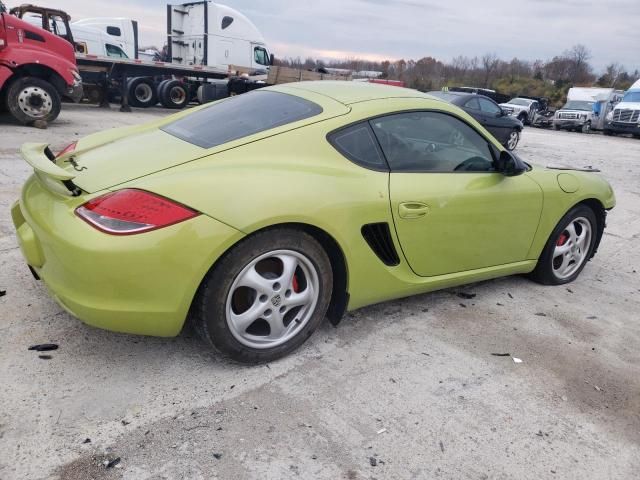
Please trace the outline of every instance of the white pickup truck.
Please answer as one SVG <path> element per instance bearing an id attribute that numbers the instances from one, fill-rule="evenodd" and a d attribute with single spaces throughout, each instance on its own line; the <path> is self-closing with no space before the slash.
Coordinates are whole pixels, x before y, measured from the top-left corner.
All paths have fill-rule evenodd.
<path id="1" fill-rule="evenodd" d="M 638 80 L 625 92 L 621 102 L 616 105 L 614 109 L 607 114 L 604 130 L 604 135 L 612 135 L 620 133 L 630 133 L 636 138 L 640 138 L 640 80 Z"/>

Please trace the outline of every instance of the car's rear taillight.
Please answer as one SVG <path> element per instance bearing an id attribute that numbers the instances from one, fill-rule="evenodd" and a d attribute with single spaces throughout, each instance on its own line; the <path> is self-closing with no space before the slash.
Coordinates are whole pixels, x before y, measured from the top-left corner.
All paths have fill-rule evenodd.
<path id="1" fill-rule="evenodd" d="M 75 150 L 77 143 L 78 142 L 74 141 L 61 150 L 60 152 L 56 154 L 55 158 L 61 157 L 62 156 Z"/>
<path id="2" fill-rule="evenodd" d="M 115 235 L 128 235 L 141 233 L 169 226 L 197 216 L 199 212 L 155 194 L 137 189 L 123 189 L 91 200 L 76 209 L 76 214 L 98 230 Z"/>

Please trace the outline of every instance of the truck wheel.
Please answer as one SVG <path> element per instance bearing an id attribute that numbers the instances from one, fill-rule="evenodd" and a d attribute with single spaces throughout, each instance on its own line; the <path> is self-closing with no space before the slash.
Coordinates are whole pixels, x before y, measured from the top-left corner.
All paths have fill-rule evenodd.
<path id="1" fill-rule="evenodd" d="M 521 113 L 517 118 L 525 125 L 528 123 L 528 117 L 525 113 Z"/>
<path id="2" fill-rule="evenodd" d="M 189 102 L 189 94 L 185 85 L 181 82 L 177 80 L 171 80 L 165 84 L 161 90 L 161 94 L 160 101 L 165 108 L 178 109 L 184 108 Z"/>
<path id="3" fill-rule="evenodd" d="M 605 136 L 613 136 L 614 134 L 614 132 L 613 131 L 608 129 L 604 129 L 603 132 Z"/>
<path id="4" fill-rule="evenodd" d="M 591 124 L 590 122 L 586 122 L 582 127 L 581 130 L 580 128 L 581 133 L 586 134 L 590 133 L 591 128 Z"/>
<path id="5" fill-rule="evenodd" d="M 151 79 L 143 77 L 138 77 L 128 80 L 128 88 L 129 102 L 132 107 L 145 108 L 153 106 L 157 104 L 158 100 L 154 83 Z"/>
<path id="6" fill-rule="evenodd" d="M 53 85 L 46 81 L 35 77 L 22 77 L 15 80 L 8 88 L 6 101 L 7 107 L 12 116 L 21 123 L 26 125 L 38 120 L 43 120 L 47 122 L 53 122 L 58 116 L 61 109 L 61 100 L 58 92 Z"/>

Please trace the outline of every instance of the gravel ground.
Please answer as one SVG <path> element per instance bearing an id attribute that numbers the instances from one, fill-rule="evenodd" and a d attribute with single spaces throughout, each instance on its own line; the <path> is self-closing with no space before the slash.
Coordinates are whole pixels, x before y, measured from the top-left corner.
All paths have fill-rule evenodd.
<path id="1" fill-rule="evenodd" d="M 167 113 L 157 109 L 128 114 L 67 105 L 58 120 L 46 130 L 19 127 L 0 116 L 0 289 L 7 292 L 0 300 L 0 478 L 4 480 L 57 478 L 66 479 L 368 479 L 548 479 L 633 479 L 640 468 L 640 293 L 639 267 L 640 251 L 640 140 L 526 129 L 519 151 L 525 158 L 543 165 L 551 162 L 600 167 L 615 188 L 619 204 L 611 214 L 600 251 L 578 280 L 567 287 L 541 287 L 519 276 L 471 285 L 461 290 L 477 294 L 465 300 L 449 290 L 363 308 L 347 316 L 337 329 L 326 324 L 299 352 L 269 365 L 248 368 L 224 361 L 187 332 L 172 340 L 108 333 L 86 326 L 62 311 L 25 267 L 14 238 L 9 209 L 30 169 L 15 154 L 23 141 L 47 141 L 58 147 L 92 131 L 141 122 Z M 44 341 L 61 345 L 47 361 L 26 347 Z M 524 361 L 520 363 L 490 353 L 509 353 Z"/>

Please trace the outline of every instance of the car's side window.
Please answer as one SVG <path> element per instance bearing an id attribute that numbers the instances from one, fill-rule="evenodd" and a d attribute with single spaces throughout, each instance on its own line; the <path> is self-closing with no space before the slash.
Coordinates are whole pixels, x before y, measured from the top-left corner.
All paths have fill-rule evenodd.
<path id="1" fill-rule="evenodd" d="M 376 140 L 368 123 L 364 122 L 350 126 L 333 133 L 329 137 L 329 141 L 340 153 L 359 165 L 376 170 L 389 170 L 377 146 Z"/>
<path id="2" fill-rule="evenodd" d="M 490 101 L 486 99 L 480 98 L 479 101 L 482 112 L 490 115 L 494 115 L 494 116 L 501 112 L 500 108 L 497 105 Z"/>
<path id="3" fill-rule="evenodd" d="M 387 115 L 369 121 L 392 171 L 433 172 L 453 172 L 468 171 L 481 172 L 494 171 L 494 160 L 487 140 L 465 122 L 450 114 L 432 111 L 421 111 Z"/>
<path id="4" fill-rule="evenodd" d="M 480 106 L 477 98 L 472 98 L 465 103 L 465 107 L 471 109 L 476 110 L 480 110 Z"/>

